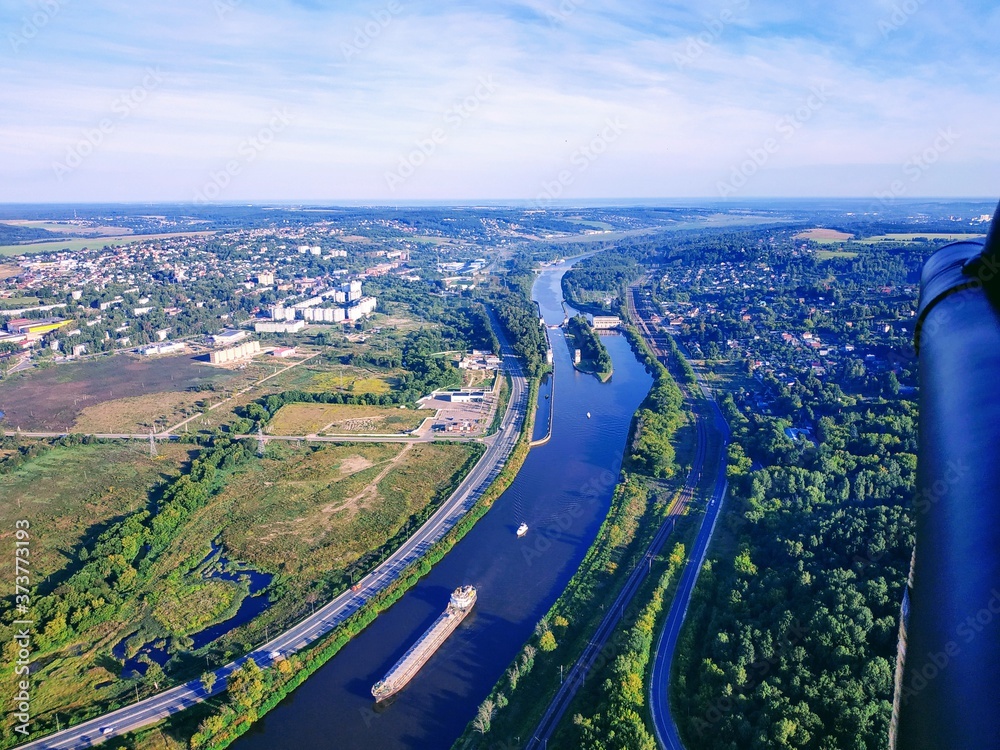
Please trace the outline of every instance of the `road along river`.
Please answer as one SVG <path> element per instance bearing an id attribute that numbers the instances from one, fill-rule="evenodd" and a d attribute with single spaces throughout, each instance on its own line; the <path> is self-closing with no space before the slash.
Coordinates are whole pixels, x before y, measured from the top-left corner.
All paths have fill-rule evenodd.
<path id="1" fill-rule="evenodd" d="M 304 748 L 441 750 L 450 746 L 576 570 L 605 516 L 618 474 L 631 418 L 652 383 L 622 336 L 603 339 L 613 359 L 614 376 L 608 384 L 574 370 L 561 330 L 550 330 L 555 366 L 554 408 L 551 441 L 532 449 L 516 480 L 481 521 L 429 574 L 233 746 L 238 750 L 300 750 Z M 478 587 L 477 607 L 390 705 L 376 712 L 370 689 L 444 609 L 452 590 L 465 583 Z M 542 272 L 533 291 L 547 324 L 560 324 L 564 316 L 560 283 L 565 266 Z M 522 520 L 530 526 L 527 536 L 517 540 L 515 530 Z"/>

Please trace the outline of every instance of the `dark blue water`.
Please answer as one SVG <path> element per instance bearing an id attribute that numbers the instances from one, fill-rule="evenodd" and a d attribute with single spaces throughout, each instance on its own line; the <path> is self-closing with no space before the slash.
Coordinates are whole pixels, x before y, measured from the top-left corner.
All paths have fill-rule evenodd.
<path id="1" fill-rule="evenodd" d="M 192 635 L 190 650 L 197 650 L 209 644 L 239 626 L 251 621 L 269 607 L 269 595 L 262 593 L 272 581 L 272 575 L 234 565 L 221 554 L 221 548 L 213 541 L 208 554 L 198 567 L 206 566 L 211 559 L 213 563 L 204 569 L 201 577 L 207 580 L 221 580 L 247 583 L 247 593 L 236 612 L 229 619 L 206 628 Z M 134 674 L 144 675 L 148 666 L 140 657 L 144 656 L 163 667 L 171 657 L 166 647 L 165 638 L 145 645 L 135 654 L 124 662 L 121 676 L 128 677 Z M 127 649 L 127 638 L 119 642 L 111 651 L 116 658 L 124 659 Z"/>
<path id="2" fill-rule="evenodd" d="M 555 366 L 555 408 L 552 440 L 532 450 L 513 484 L 492 509 L 431 573 L 233 746 L 240 750 L 264 750 L 329 748 L 339 750 L 442 749 L 450 746 L 576 570 L 605 516 L 618 472 L 631 417 L 652 383 L 622 336 L 605 339 L 614 363 L 615 377 L 606 385 L 573 369 L 561 330 L 551 330 Z M 445 607 L 452 589 L 463 584 L 474 584 L 480 593 L 475 609 L 389 707 L 376 713 L 369 690 Z M 547 322 L 563 321 L 558 270 L 541 275 L 535 293 Z M 515 530 L 522 519 L 530 525 L 526 538 L 516 539 Z"/>

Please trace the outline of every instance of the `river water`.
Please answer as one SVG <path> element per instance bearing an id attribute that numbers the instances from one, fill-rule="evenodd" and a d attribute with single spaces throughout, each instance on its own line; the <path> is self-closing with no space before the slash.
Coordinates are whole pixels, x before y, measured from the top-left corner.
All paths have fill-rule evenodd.
<path id="1" fill-rule="evenodd" d="M 451 745 L 475 714 L 477 708 L 573 575 L 606 515 L 618 472 L 631 418 L 653 382 L 621 336 L 603 338 L 614 364 L 614 377 L 606 384 L 574 370 L 561 329 L 550 332 L 555 364 L 553 431 L 549 443 L 533 448 L 511 487 L 498 499 L 489 513 L 429 574 L 233 746 L 239 750 L 373 750 L 440 750 Z M 478 587 L 477 607 L 387 708 L 375 711 L 370 689 L 444 609 L 451 591 L 464 583 Z M 540 274 L 533 291 L 547 324 L 560 324 L 564 316 L 560 283 L 566 267 L 555 267 Z M 530 526 L 524 539 L 517 539 L 514 532 L 522 520 Z M 549 410 L 543 394 L 539 412 Z"/>

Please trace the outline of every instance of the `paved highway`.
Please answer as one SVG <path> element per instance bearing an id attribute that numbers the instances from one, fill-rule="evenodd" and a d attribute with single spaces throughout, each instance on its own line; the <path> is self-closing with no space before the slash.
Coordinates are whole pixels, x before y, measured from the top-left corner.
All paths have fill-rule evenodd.
<path id="1" fill-rule="evenodd" d="M 499 431 L 488 443 L 487 450 L 453 494 L 423 526 L 380 565 L 363 578 L 358 591 L 346 591 L 308 617 L 244 657 L 215 670 L 217 679 L 211 694 L 224 691 L 226 678 L 249 658 L 265 669 L 283 655 L 296 652 L 334 629 L 400 576 L 402 571 L 419 559 L 471 509 L 502 469 L 517 442 L 528 407 L 527 382 L 522 368 L 494 319 L 494 326 L 500 339 L 504 365 L 511 377 L 511 397 Z M 194 680 L 128 706 L 19 747 L 27 749 L 62 749 L 90 747 L 112 737 L 127 733 L 156 722 L 205 699 L 208 695 L 199 680 Z"/>
<path id="2" fill-rule="evenodd" d="M 725 449 L 730 434 L 728 426 L 715 400 L 710 397 L 704 381 L 699 374 L 698 385 L 701 397 L 710 404 L 714 430 L 721 438 L 719 451 L 709 459 L 714 468 L 715 479 L 711 497 L 687 564 L 682 574 L 652 660 L 652 671 L 650 685 L 650 709 L 656 738 L 660 746 L 669 750 L 683 750 L 675 722 L 670 711 L 669 696 L 670 675 L 677 643 L 690 603 L 724 500 L 727 488 Z M 666 334 L 658 334 L 637 311 L 647 314 L 652 311 L 638 296 L 638 287 L 631 287 L 627 296 L 630 308 L 657 356 L 662 357 L 661 343 Z"/>

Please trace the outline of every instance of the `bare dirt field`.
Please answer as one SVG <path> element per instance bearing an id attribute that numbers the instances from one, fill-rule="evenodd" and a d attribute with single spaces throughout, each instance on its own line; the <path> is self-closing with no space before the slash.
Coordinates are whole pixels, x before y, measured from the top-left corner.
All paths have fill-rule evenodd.
<path id="1" fill-rule="evenodd" d="M 108 402 L 159 393 L 188 391 L 197 387 L 221 389 L 242 376 L 241 372 L 209 367 L 187 356 L 157 358 L 154 362 L 122 354 L 27 371 L 12 376 L 0 383 L 0 411 L 4 412 L 7 429 L 21 428 L 26 431 L 62 431 L 72 429 L 84 410 Z M 220 395 L 204 390 L 199 397 L 217 401 Z M 174 408 L 167 403 L 166 412 Z M 117 418 L 105 415 L 105 419 Z"/>

